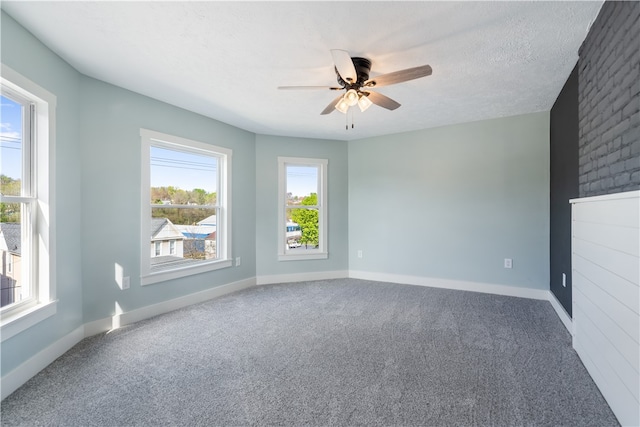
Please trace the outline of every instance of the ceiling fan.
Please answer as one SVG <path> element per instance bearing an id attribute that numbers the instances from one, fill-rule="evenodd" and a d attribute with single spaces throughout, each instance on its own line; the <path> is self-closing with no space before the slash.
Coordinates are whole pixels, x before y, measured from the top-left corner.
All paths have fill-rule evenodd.
<path id="1" fill-rule="evenodd" d="M 395 84 L 431 75 L 433 70 L 429 65 L 425 65 L 393 72 L 369 79 L 369 74 L 371 67 L 371 61 L 365 58 L 357 57 L 351 57 L 347 51 L 334 48 L 331 52 L 335 66 L 335 70 L 339 87 L 321 86 L 281 86 L 277 89 L 285 90 L 314 89 L 345 90 L 345 92 L 334 99 L 320 114 L 325 115 L 331 113 L 334 109 L 346 114 L 349 108 L 357 104 L 362 112 L 374 104 L 390 110 L 396 110 L 401 104 L 388 97 L 377 92 L 371 91 L 369 89 Z"/>

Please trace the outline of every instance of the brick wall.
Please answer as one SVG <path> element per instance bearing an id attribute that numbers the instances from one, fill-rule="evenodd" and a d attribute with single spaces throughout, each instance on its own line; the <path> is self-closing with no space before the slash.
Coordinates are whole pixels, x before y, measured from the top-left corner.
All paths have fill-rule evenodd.
<path id="1" fill-rule="evenodd" d="M 606 1 L 580 49 L 578 67 L 579 102 L 578 106 L 579 128 L 579 195 L 583 197 L 640 189 L 640 2 L 634 1 L 622 2 Z"/>

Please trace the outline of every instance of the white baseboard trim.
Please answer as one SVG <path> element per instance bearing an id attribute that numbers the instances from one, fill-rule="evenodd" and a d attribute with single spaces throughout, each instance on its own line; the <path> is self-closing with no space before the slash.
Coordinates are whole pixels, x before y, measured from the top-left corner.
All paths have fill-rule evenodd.
<path id="1" fill-rule="evenodd" d="M 549 289 L 548 294 L 548 300 L 554 309 L 556 313 L 569 333 L 573 336 L 573 331 L 572 320 L 571 318 L 557 299 L 553 293 Z"/>
<path id="2" fill-rule="evenodd" d="M 300 282 L 304 281 L 323 280 L 346 278 L 350 276 L 348 270 L 339 270 L 335 271 L 311 272 L 288 274 L 270 275 L 257 276 L 257 285 L 262 285 L 282 283 Z"/>
<path id="3" fill-rule="evenodd" d="M 548 300 L 548 291 L 546 290 L 486 283 L 424 277 L 359 271 L 349 270 L 349 277 L 359 279 L 422 286 L 485 293 L 541 300 Z"/>
<path id="4" fill-rule="evenodd" d="M 0 380 L 0 399 L 4 399 L 59 357 L 69 350 L 84 338 L 84 327 L 80 326 L 68 334 L 64 336 L 36 354 L 5 375 Z"/>
<path id="5" fill-rule="evenodd" d="M 110 330 L 113 328 L 113 320 L 112 317 L 100 319 L 90 322 L 84 324 L 84 338 L 90 337 Z"/>
<path id="6" fill-rule="evenodd" d="M 152 317 L 170 312 L 190 305 L 202 302 L 234 292 L 251 287 L 256 285 L 256 278 L 253 277 L 219 286 L 159 303 L 146 306 L 128 312 L 115 314 L 111 317 L 97 320 L 85 324 L 85 337 L 94 335 L 147 319 Z"/>

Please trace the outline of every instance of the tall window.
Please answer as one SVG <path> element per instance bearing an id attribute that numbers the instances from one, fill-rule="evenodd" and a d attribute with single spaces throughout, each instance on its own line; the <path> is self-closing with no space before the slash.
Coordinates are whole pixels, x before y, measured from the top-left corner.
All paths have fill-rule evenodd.
<path id="1" fill-rule="evenodd" d="M 232 151 L 228 149 L 143 129 L 141 130 L 143 157 L 142 198 L 143 203 L 142 234 L 142 263 L 141 268 L 143 285 L 219 268 L 231 266 L 229 182 Z"/>
<path id="2" fill-rule="evenodd" d="M 278 244 L 279 260 L 323 259 L 327 257 L 327 214 L 326 173 L 328 161 L 324 159 L 295 158 L 279 157 L 279 239 Z"/>
<path id="3" fill-rule="evenodd" d="M 50 270 L 50 248 L 54 247 L 52 231 L 55 218 L 50 197 L 53 192 L 53 177 L 49 172 L 49 152 L 53 149 L 54 135 L 49 124 L 54 119 L 55 97 L 48 92 L 2 64 L 1 91 L 0 169 L 0 263 L 0 307 L 3 341 L 29 326 L 55 313 L 55 297 L 54 276 Z"/>
<path id="4" fill-rule="evenodd" d="M 4 200 L 0 207 L 0 249 L 3 253 L 4 263 L 0 278 L 2 293 L 1 306 L 4 307 L 30 299 L 34 292 L 33 286 L 35 283 L 32 269 L 28 267 L 33 262 L 32 217 L 36 201 L 36 193 L 33 185 L 33 169 L 31 155 L 33 150 L 32 127 L 35 117 L 35 105 L 21 93 L 3 87 L 1 101 L 3 128 L 1 143 L 2 152 L 0 157 L 2 173 L 0 177 L 0 191 Z M 24 268 L 13 274 L 13 257 L 20 257 Z"/>

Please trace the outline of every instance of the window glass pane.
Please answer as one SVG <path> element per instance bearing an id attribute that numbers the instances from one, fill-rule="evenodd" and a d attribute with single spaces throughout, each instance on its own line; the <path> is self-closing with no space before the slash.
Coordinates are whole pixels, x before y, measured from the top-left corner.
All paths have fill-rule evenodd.
<path id="1" fill-rule="evenodd" d="M 298 251 L 307 250 L 313 250 L 318 249 L 319 241 L 319 222 L 318 209 L 306 208 L 286 208 L 286 214 L 287 220 L 286 226 L 285 249 Z"/>
<path id="2" fill-rule="evenodd" d="M 4 307 L 14 303 L 22 301 L 31 297 L 31 289 L 28 285 L 28 259 L 29 249 L 28 251 L 29 240 L 22 237 L 29 234 L 22 230 L 27 226 L 22 219 L 25 215 L 30 204 L 17 204 L 17 220 L 12 222 L 0 222 L 0 306 Z"/>
<path id="3" fill-rule="evenodd" d="M 218 209 L 198 206 L 217 206 L 219 157 L 210 156 L 151 146 L 150 151 L 150 201 L 152 205 L 151 232 L 151 241 L 153 245 L 151 256 L 151 272 L 183 267 L 217 259 L 218 246 L 217 227 Z M 188 205 L 189 207 L 176 208 L 171 205 Z"/>
<path id="4" fill-rule="evenodd" d="M 28 218 L 27 213 L 30 205 L 21 203 L 0 203 L 0 306 L 4 307 L 22 301 L 31 297 L 31 289 L 28 283 L 29 234 L 24 227 L 28 226 L 22 218 Z M 4 195 L 19 196 L 24 194 L 22 188 L 24 144 L 23 137 L 23 129 L 25 109 L 21 104 L 5 96 L 1 96 L 0 125 L 0 192 Z"/>
<path id="5" fill-rule="evenodd" d="M 305 205 L 317 204 L 317 202 L 312 203 L 308 198 L 312 195 L 318 194 L 318 167 L 312 166 L 286 165 L 286 185 L 287 205 L 292 205 L 307 204 Z"/>
<path id="6" fill-rule="evenodd" d="M 218 243 L 217 228 L 218 208 L 177 208 L 168 206 L 164 207 L 152 207 L 151 230 L 150 239 L 152 243 L 151 264 L 151 272 L 155 272 L 168 269 L 187 266 L 218 259 Z"/>
<path id="7" fill-rule="evenodd" d="M 184 152 L 151 146 L 150 151 L 150 168 L 151 204 L 213 205 L 217 204 L 218 168 L 219 159 L 215 157 Z"/>
<path id="8" fill-rule="evenodd" d="M 0 128 L 0 193 L 6 195 L 21 196 L 22 160 L 23 147 L 22 149 L 23 109 L 22 105 L 5 96 L 1 96 L 1 106 L 0 115 L 1 119 Z M 2 218 L 1 222 L 15 222 Z"/>

